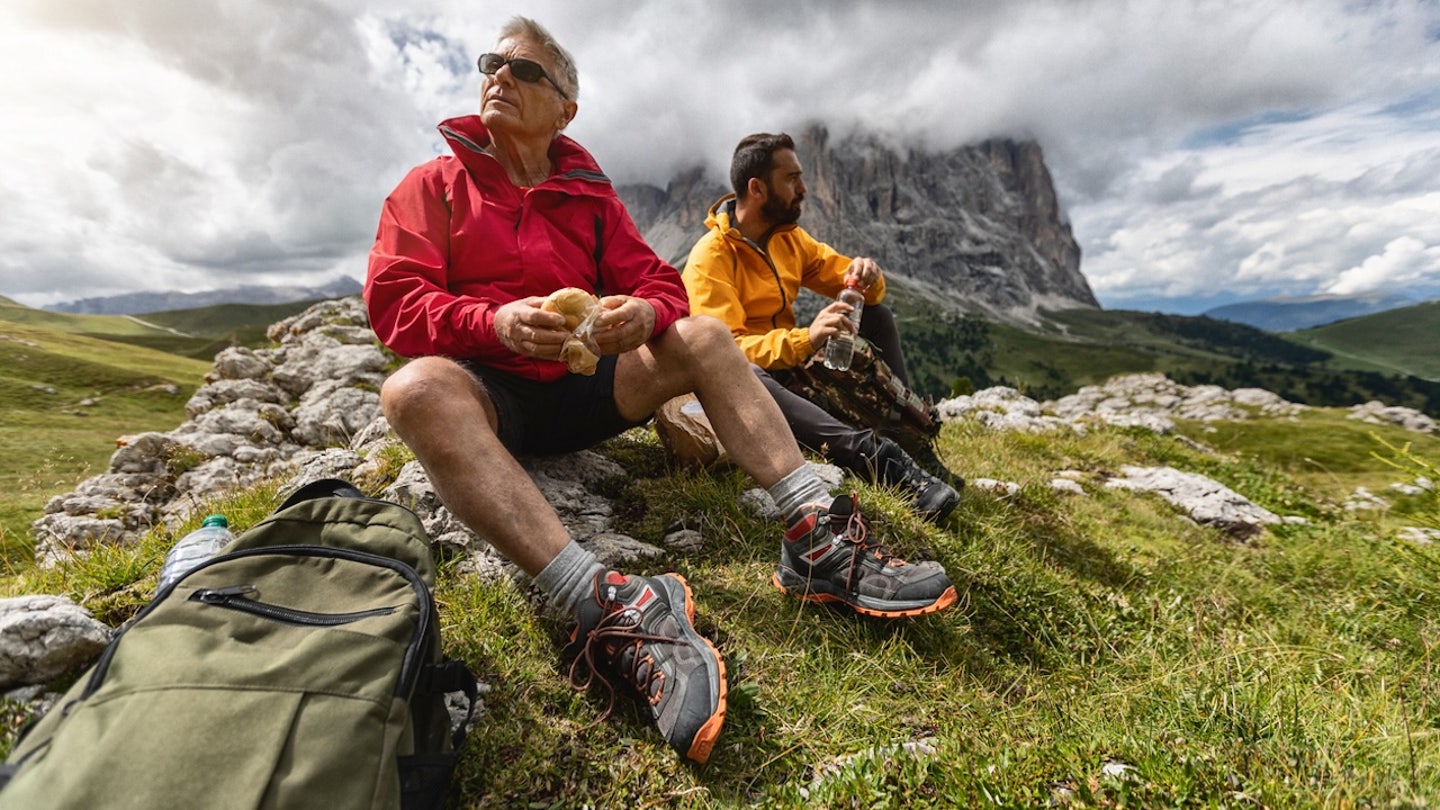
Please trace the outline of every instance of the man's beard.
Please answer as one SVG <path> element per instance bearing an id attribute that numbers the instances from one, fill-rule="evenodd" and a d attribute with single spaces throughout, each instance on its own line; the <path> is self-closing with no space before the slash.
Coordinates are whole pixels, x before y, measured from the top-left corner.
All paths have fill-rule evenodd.
<path id="1" fill-rule="evenodd" d="M 803 199 L 803 195 L 798 195 L 788 204 L 781 201 L 772 191 L 762 207 L 762 211 L 766 218 L 776 226 L 793 224 L 797 222 L 801 214 Z"/>

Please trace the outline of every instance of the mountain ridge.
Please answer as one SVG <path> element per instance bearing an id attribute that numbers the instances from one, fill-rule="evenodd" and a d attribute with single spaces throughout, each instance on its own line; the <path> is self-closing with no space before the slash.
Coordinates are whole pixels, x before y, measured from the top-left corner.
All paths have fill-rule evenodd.
<path id="1" fill-rule="evenodd" d="M 118 295 L 87 298 L 40 307 L 44 310 L 70 314 L 135 315 L 166 311 L 193 309 L 216 305 L 231 304 L 269 305 L 339 298 L 359 293 L 362 287 L 360 282 L 348 276 L 340 275 L 330 282 L 319 286 L 281 285 L 276 286 L 252 285 L 185 293 L 169 291 L 145 291 Z"/>
<path id="2" fill-rule="evenodd" d="M 1041 310 L 1101 309 L 1080 268 L 1081 250 L 1062 211 L 1040 145 L 1032 140 L 992 139 L 946 151 L 932 152 L 889 144 L 874 134 L 857 133 L 835 138 L 824 125 L 813 124 L 793 133 L 807 184 L 807 208 L 799 225 L 843 254 L 875 257 L 891 279 L 945 305 L 948 310 L 975 314 L 1010 323 L 1036 325 L 1042 320 Z M 703 233 L 706 213 L 730 189 L 706 176 L 701 168 L 677 173 L 666 186 L 626 185 L 618 189 L 639 229 L 658 254 L 682 269 L 690 248 Z"/>
<path id="3" fill-rule="evenodd" d="M 1235 303 L 1209 309 L 1201 314 L 1207 317 L 1241 323 L 1274 332 L 1292 332 L 1321 326 L 1350 318 L 1376 314 L 1413 305 L 1419 302 L 1406 296 L 1381 292 L 1372 292 L 1354 295 L 1340 295 L 1328 294 L 1305 296 L 1281 296 Z"/>

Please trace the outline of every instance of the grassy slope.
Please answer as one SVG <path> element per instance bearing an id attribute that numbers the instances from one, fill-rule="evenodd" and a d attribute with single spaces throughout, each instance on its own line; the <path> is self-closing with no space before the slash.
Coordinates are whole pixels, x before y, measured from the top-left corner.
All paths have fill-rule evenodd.
<path id="1" fill-rule="evenodd" d="M 607 720 L 603 694 L 578 695 L 563 682 L 554 627 L 538 617 L 523 592 L 507 583 L 483 583 L 445 566 L 439 594 L 448 646 L 492 685 L 479 733 L 471 737 L 454 806 L 864 806 L 868 807 L 1083 806 L 1292 807 L 1400 804 L 1440 792 L 1440 755 L 1436 599 L 1440 597 L 1440 560 L 1391 539 L 1399 514 L 1352 513 L 1336 505 L 1358 485 L 1377 491 L 1415 474 L 1390 467 L 1375 436 L 1440 460 L 1440 439 L 1363 425 L 1318 408 L 1297 419 L 1181 426 L 1179 433 L 1218 452 L 1199 452 L 1176 438 L 1105 429 L 1082 436 L 991 434 L 967 423 L 946 426 L 941 451 L 959 473 L 1019 482 L 1020 494 L 1002 499 L 968 490 L 954 522 L 940 531 L 915 520 L 891 494 L 858 484 L 879 530 L 898 552 L 939 557 L 963 594 L 959 609 L 913 622 L 873 622 L 785 601 L 768 586 L 778 532 L 736 506 L 747 481 L 740 474 L 672 472 L 649 432 L 607 447 L 629 472 L 613 484 L 619 530 L 651 543 L 680 524 L 703 532 L 703 549 L 642 564 L 645 571 L 678 570 L 690 579 L 699 601 L 697 625 L 725 655 L 731 688 L 726 731 L 706 768 L 679 765 L 640 711 L 623 700 Z M 171 429 L 183 419 L 179 407 L 209 364 L 8 322 L 0 332 L 38 345 L 0 340 L 5 433 L 0 457 L 31 468 L 4 490 L 6 507 L 37 516 L 40 490 L 64 491 L 108 456 L 114 437 L 146 428 Z M 1189 523 L 1155 497 L 1104 489 L 1101 476 L 1126 464 L 1168 464 L 1209 475 L 1274 511 L 1308 518 L 1246 546 Z M 156 534 L 135 547 L 46 573 L 26 568 L 0 581 L 0 594 L 66 593 L 115 626 L 145 602 L 170 537 Z M 1111 372 L 1206 360 L 1202 348 L 1169 346 L 1121 317 L 1106 341 L 1062 342 L 996 329 L 996 360 L 1020 371 L 1060 367 L 1101 378 Z M 263 518 L 278 500 L 264 488 L 216 505 L 242 528 Z M 1058 496 L 1045 485 L 1058 470 L 1078 470 L 1089 497 Z M 1440 526 L 1435 499 L 1396 500 Z M 934 748 L 931 755 L 891 757 L 896 745 L 919 741 Z M 0 706 L 0 751 L 9 743 L 16 710 Z M 179 384 L 178 397 L 146 392 L 153 381 Z M 34 391 L 37 380 L 57 387 L 55 396 Z M 1105 764 L 1130 766 L 1119 776 L 1104 775 Z M 97 393 L 98 407 L 73 404 Z"/>
<path id="2" fill-rule="evenodd" d="M 207 339 L 206 345 L 197 351 L 188 352 L 189 356 L 204 358 L 211 356 L 221 348 L 230 345 L 261 346 L 267 343 L 266 332 L 269 325 L 308 309 L 314 301 L 269 305 L 233 304 L 211 306 L 187 310 L 179 310 L 140 314 L 138 319 L 169 329 Z"/>
<path id="3" fill-rule="evenodd" d="M 1256 387 L 1269 389 L 1293 401 L 1332 406 L 1354 404 L 1375 399 L 1440 416 L 1440 383 L 1368 368 L 1291 339 L 1239 324 L 1202 318 L 1129 311 L 1072 310 L 1044 313 L 1044 326 L 1030 330 L 989 323 L 981 336 L 941 315 L 933 304 L 897 296 L 892 304 L 901 321 L 912 383 L 921 392 L 936 398 L 952 395 L 952 382 L 964 376 L 977 388 L 1000 384 L 1012 386 L 1039 400 L 1057 398 L 1121 372 L 1160 371 L 1185 384 L 1217 384 L 1227 388 Z M 1440 343 L 1398 327 L 1374 328 L 1364 338 L 1372 357 L 1406 357 L 1410 368 L 1424 369 L 1426 363 L 1440 365 Z M 1424 334 L 1428 320 L 1417 318 L 1419 332 Z"/>
<path id="4" fill-rule="evenodd" d="M 689 579 L 698 599 L 697 625 L 725 656 L 731 689 L 726 728 L 707 767 L 679 764 L 639 708 L 623 699 L 607 718 L 605 694 L 571 691 L 557 654 L 558 629 L 537 616 L 524 591 L 509 583 L 485 583 L 443 565 L 439 595 L 448 650 L 465 658 L 487 684 L 485 714 L 465 753 L 453 807 L 803 807 L 1413 806 L 1440 790 L 1439 661 L 1433 655 L 1440 625 L 1430 604 L 1440 596 L 1440 558 L 1388 539 L 1399 515 L 1349 512 L 1335 505 L 1358 481 L 1374 487 L 1409 477 L 1370 453 L 1381 446 L 1339 412 L 1316 410 L 1299 419 L 1181 427 L 1179 432 L 1220 452 L 1205 454 L 1176 439 L 1135 431 L 1096 430 L 1084 436 L 990 433 L 968 423 L 946 425 L 941 451 L 964 475 L 1016 481 L 1023 489 L 1010 498 L 967 492 L 955 522 L 941 531 L 913 519 L 889 493 L 859 485 L 879 532 L 901 552 L 932 554 L 945 563 L 963 596 L 959 608 L 911 622 L 872 621 L 787 601 L 768 585 L 779 528 L 745 514 L 737 502 L 748 481 L 739 474 L 670 471 L 653 437 L 643 430 L 605 447 L 629 472 L 614 484 L 621 530 L 650 543 L 680 524 L 701 531 L 707 542 L 697 551 L 638 564 L 643 571 L 678 570 Z M 1154 496 L 1104 489 L 1100 476 L 1125 464 L 1166 464 L 1208 474 L 1274 511 L 1308 518 L 1245 545 L 1189 523 Z M 0 589 L 68 593 L 117 624 L 145 601 L 169 538 L 156 537 L 92 563 L 0 582 Z M 242 527 L 263 518 L 277 500 L 273 491 L 237 495 L 222 508 Z M 1383 428 L 1377 435 L 1440 459 L 1440 440 Z M 1088 497 L 1059 496 L 1045 485 L 1062 468 L 1079 472 Z M 1434 498 L 1400 503 L 1440 525 Z M 1323 461 L 1323 474 L 1298 459 L 1298 447 Z M 896 755 L 900 745 L 917 743 L 930 754 Z"/>
<path id="5" fill-rule="evenodd" d="M 93 333 L 146 338 L 156 331 L 114 316 L 77 316 L 43 312 L 0 302 L 0 489 L 7 493 L 0 501 L 0 554 L 24 553 L 30 546 L 29 526 L 40 514 L 48 497 L 71 490 L 78 481 L 105 470 L 118 436 L 150 430 L 171 430 L 184 420 L 184 405 L 210 368 L 210 362 L 89 336 Z"/>
<path id="6" fill-rule="evenodd" d="M 1336 355 L 1331 367 L 1379 371 L 1395 374 L 1409 374 L 1426 379 L 1440 381 L 1440 312 L 1440 300 L 1360 318 L 1350 319 L 1286 335 L 1298 343 L 1331 352 Z"/>

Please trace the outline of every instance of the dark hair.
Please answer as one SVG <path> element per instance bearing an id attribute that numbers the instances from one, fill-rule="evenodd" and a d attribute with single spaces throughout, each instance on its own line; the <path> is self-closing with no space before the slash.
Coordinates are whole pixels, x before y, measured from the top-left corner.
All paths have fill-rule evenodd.
<path id="1" fill-rule="evenodd" d="M 737 197 L 744 197 L 750 180 L 756 178 L 765 179 L 774 166 L 774 152 L 781 150 L 795 150 L 793 139 L 787 134 L 756 133 L 745 137 L 738 144 L 733 155 L 730 173 L 730 180 Z"/>

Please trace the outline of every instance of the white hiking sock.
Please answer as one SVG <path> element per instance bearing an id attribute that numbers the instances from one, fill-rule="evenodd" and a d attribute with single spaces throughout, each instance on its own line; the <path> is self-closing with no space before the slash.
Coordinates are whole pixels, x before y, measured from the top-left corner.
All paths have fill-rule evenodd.
<path id="1" fill-rule="evenodd" d="M 596 577 L 603 573 L 606 569 L 591 552 L 572 539 L 535 577 L 536 584 L 554 600 L 558 606 L 568 613 L 574 613 L 582 601 L 593 596 L 593 584 Z"/>
<path id="2" fill-rule="evenodd" d="M 770 487 L 768 491 L 788 525 L 808 506 L 820 505 L 827 508 L 833 500 L 833 496 L 825 484 L 809 463 L 805 463 Z"/>

